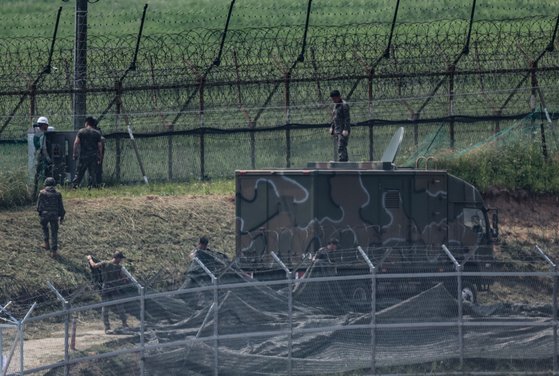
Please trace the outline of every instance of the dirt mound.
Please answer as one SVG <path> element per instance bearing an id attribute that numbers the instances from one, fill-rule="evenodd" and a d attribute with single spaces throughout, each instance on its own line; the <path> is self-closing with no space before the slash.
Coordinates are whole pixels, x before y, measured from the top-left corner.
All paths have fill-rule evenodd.
<path id="1" fill-rule="evenodd" d="M 127 257 L 126 267 L 137 276 L 146 278 L 162 270 L 182 276 L 189 261 L 189 253 L 195 246 L 200 235 L 207 235 L 210 240 L 210 247 L 232 254 L 234 250 L 234 199 L 230 196 L 163 196 L 152 195 L 140 197 L 115 197 L 99 199 L 77 199 L 64 201 L 67 213 L 59 232 L 60 259 L 52 259 L 41 249 L 42 235 L 38 217 L 34 207 L 0 211 L 0 262 L 3 266 L 0 272 L 0 302 L 24 294 L 32 300 L 43 294 L 48 294 L 47 281 L 62 289 L 81 284 L 90 277 L 86 260 L 86 255 L 91 254 L 101 259 L 109 259 L 115 249 L 123 250 Z"/>

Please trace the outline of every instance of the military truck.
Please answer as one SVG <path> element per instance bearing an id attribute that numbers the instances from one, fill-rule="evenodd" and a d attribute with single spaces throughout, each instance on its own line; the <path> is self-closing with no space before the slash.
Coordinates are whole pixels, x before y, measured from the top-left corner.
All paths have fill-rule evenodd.
<path id="1" fill-rule="evenodd" d="M 396 134 L 380 162 L 311 162 L 304 168 L 236 170 L 236 251 L 243 268 L 262 278 L 285 275 L 272 258 L 272 251 L 299 277 L 309 265 L 304 260 L 309 259 L 332 238 L 339 240 L 337 273 L 349 273 L 356 268 L 367 268 L 365 261 L 357 252 L 359 246 L 365 251 L 381 273 L 401 273 L 454 271 L 454 266 L 442 247 L 446 247 L 464 267 L 464 271 L 482 271 L 492 267 L 493 246 L 498 240 L 498 210 L 486 208 L 480 193 L 474 186 L 444 170 L 428 168 L 397 168 L 393 162 L 403 136 L 403 127 Z M 487 289 L 491 281 L 478 279 L 465 280 L 463 293 L 475 302 L 477 290 Z M 395 286 L 384 286 L 388 291 Z"/>

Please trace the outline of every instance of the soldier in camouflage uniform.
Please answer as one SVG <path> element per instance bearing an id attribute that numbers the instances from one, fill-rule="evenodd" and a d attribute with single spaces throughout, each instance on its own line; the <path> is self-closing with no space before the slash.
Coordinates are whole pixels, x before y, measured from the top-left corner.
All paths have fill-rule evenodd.
<path id="1" fill-rule="evenodd" d="M 347 148 L 350 131 L 350 112 L 349 105 L 343 100 L 339 91 L 338 90 L 334 90 L 329 94 L 334 104 L 333 108 L 331 125 L 330 130 L 330 134 L 336 138 L 338 157 L 338 162 L 344 162 L 348 161 L 348 155 Z"/>
<path id="2" fill-rule="evenodd" d="M 125 257 L 122 252 L 116 251 L 113 256 L 112 260 L 108 261 L 94 262 L 92 256 L 88 254 L 87 259 L 90 266 L 95 269 L 100 269 L 102 273 L 102 286 L 101 295 L 104 302 L 121 298 L 121 293 L 120 289 L 127 280 L 126 276 L 123 274 L 121 262 Z M 124 307 L 120 304 L 115 305 L 102 307 L 102 318 L 106 335 L 107 334 L 115 334 L 111 330 L 109 316 L 109 311 L 111 308 L 115 310 L 122 322 L 122 328 L 128 328 L 127 317 Z"/>
<path id="3" fill-rule="evenodd" d="M 61 193 L 57 192 L 55 187 L 56 183 L 54 178 L 50 177 L 45 180 L 45 188 L 40 191 L 37 203 L 37 211 L 38 211 L 43 232 L 44 248 L 51 251 L 51 256 L 56 256 L 58 248 L 58 236 L 59 220 L 61 224 L 66 216 Z M 51 241 L 49 244 L 49 234 Z M 50 228 L 50 235 L 49 232 L 49 226 Z"/>
<path id="4" fill-rule="evenodd" d="M 85 127 L 78 131 L 73 147 L 73 158 L 78 160 L 77 165 L 76 174 L 72 183 L 72 188 L 78 188 L 87 170 L 91 181 L 89 186 L 98 187 L 97 176 L 97 171 L 98 167 L 102 162 L 103 149 L 101 133 L 96 128 L 97 122 L 95 118 L 91 117 L 87 117 L 85 120 Z M 79 160 L 78 157 L 78 150 L 79 152 Z"/>

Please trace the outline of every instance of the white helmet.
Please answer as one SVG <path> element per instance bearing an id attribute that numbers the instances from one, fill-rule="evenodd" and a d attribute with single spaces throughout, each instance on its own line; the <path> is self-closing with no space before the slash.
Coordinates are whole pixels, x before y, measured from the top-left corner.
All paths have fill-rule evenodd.
<path id="1" fill-rule="evenodd" d="M 49 124 L 48 122 L 48 118 L 44 116 L 42 116 L 38 118 L 37 123 L 38 124 L 44 124 L 48 125 Z"/>

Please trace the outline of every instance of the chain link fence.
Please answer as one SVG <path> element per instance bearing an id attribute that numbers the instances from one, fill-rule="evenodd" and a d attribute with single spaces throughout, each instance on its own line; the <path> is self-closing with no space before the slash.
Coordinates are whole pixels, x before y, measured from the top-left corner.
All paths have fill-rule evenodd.
<path id="1" fill-rule="evenodd" d="M 330 118 L 329 91 L 338 88 L 350 105 L 354 130 L 350 142 L 351 160 L 373 160 L 381 154 L 391 127 L 401 125 L 410 128 L 415 148 L 439 126 L 448 134 L 448 147 L 455 148 L 475 144 L 490 134 L 506 129 L 530 114 L 538 114 L 546 125 L 555 127 L 558 71 L 557 17 L 539 17 L 511 20 L 488 20 L 469 22 L 462 20 L 441 20 L 428 23 L 382 23 L 350 24 L 335 28 L 310 24 L 308 30 L 303 61 L 299 61 L 302 30 L 289 26 L 232 29 L 223 37 L 223 30 L 198 29 L 174 34 L 122 35 L 97 35 L 88 41 L 87 112 L 99 118 L 101 127 L 108 140 L 109 162 L 121 158 L 116 152 L 118 141 L 133 132 L 141 155 L 146 162 L 146 174 L 157 180 L 183 180 L 189 177 L 231 177 L 235 167 L 300 166 L 312 159 L 329 160 L 334 153 L 326 133 Z M 0 39 L 0 53 L 5 55 L 0 73 L 0 140 L 9 152 L 1 157 L 10 171 L 27 165 L 23 141 L 37 115 L 47 116 L 57 131 L 73 130 L 72 98 L 75 93 L 73 73 L 73 38 L 61 37 L 54 46 L 49 73 L 42 71 L 52 42 L 48 38 Z M 135 167 L 124 164 L 113 176 L 114 181 L 131 182 Z M 218 65 L 214 64 L 221 38 L 223 46 Z M 136 46 L 138 56 L 130 70 Z M 239 166 L 230 166 L 230 160 L 239 160 Z M 471 25 L 471 36 L 465 37 Z"/>
<path id="2" fill-rule="evenodd" d="M 4 303 L 1 310 L 0 344 L 8 374 L 50 375 L 89 374 L 118 375 L 215 375 L 420 374 L 545 375 L 558 372 L 557 299 L 557 265 L 538 246 L 513 250 L 498 248 L 495 259 L 484 266 L 484 271 L 467 270 L 452 256 L 456 250 L 443 247 L 436 256 L 445 262 L 405 272 L 406 264 L 429 253 L 433 259 L 435 250 L 400 248 L 379 250 L 363 248 L 342 249 L 328 259 L 302 259 L 299 268 L 290 271 L 275 253 L 267 270 L 273 274 L 258 276 L 244 266 L 242 258 L 229 261 L 217 253 L 197 254 L 186 271 L 163 270 L 141 279 L 126 273 L 116 298 L 100 300 L 98 287 L 94 283 L 59 292 L 50 282 L 43 301 Z M 120 305 L 128 315 L 130 328 L 114 328 L 112 333 L 105 335 L 99 313 L 103 306 L 113 309 Z M 401 255 L 393 260 L 387 255 L 395 253 Z"/>

